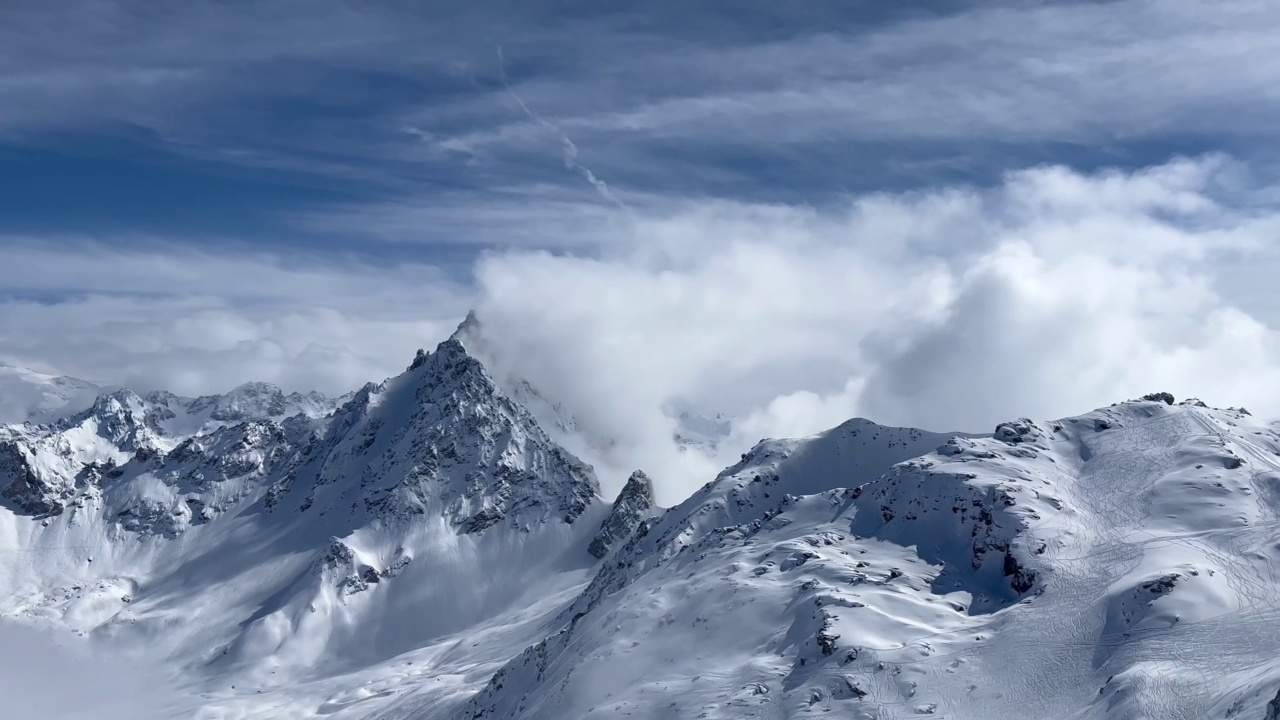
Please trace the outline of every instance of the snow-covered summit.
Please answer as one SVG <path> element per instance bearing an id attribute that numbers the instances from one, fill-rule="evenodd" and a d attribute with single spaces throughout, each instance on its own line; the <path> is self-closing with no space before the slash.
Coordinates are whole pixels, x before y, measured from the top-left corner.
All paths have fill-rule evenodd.
<path id="1" fill-rule="evenodd" d="M 508 358 L 503 357 L 487 334 L 485 326 L 474 311 L 470 311 L 448 340 L 457 343 L 470 355 L 483 364 L 504 392 L 533 415 L 544 430 L 552 434 L 558 441 L 563 442 L 582 432 L 572 411 L 559 401 L 549 397 L 528 380 L 513 370 Z"/>
<path id="2" fill-rule="evenodd" d="M 19 542 L 25 558 L 29 548 L 58 548 L 15 575 L 0 567 L 0 578 L 19 578 L 5 613 L 70 618 L 84 588 L 92 587 L 95 612 L 75 626 L 128 635 L 125 623 L 143 638 L 168 624 L 166 607 L 190 616 L 187 632 L 166 634 L 168 650 L 198 673 L 247 674 L 264 665 L 308 673 L 341 666 L 355 658 L 387 657 L 504 613 L 527 598 L 579 583 L 594 560 L 586 550 L 609 510 L 591 468 L 552 442 L 528 411 L 508 397 L 459 342 L 451 340 L 415 358 L 405 372 L 384 382 L 366 385 L 329 416 L 279 415 L 279 393 L 271 386 L 249 386 L 201 407 L 202 430 L 182 438 L 171 433 L 173 395 L 141 397 L 125 389 L 102 395 L 84 412 L 49 426 L 13 426 L 0 430 L 0 533 Z"/>
<path id="3" fill-rule="evenodd" d="M 354 503 L 351 508 L 400 515 L 442 512 L 467 531 L 480 530 L 505 519 L 520 527 L 552 516 L 571 524 L 599 494 L 593 470 L 559 447 L 544 433 L 530 413 L 502 392 L 482 365 L 456 339 L 448 339 L 432 353 L 420 353 L 404 374 L 375 386 L 367 386 L 333 415 L 324 437 L 276 491 L 277 502 L 306 488 L 301 507 Z"/>
<path id="4" fill-rule="evenodd" d="M 340 403 L 317 392 L 300 393 L 294 392 L 286 394 L 281 388 L 267 382 L 250 382 L 241 385 L 226 393 L 189 398 L 162 391 L 156 391 L 145 395 L 146 402 L 154 406 L 158 424 L 166 434 L 176 437 L 183 437 L 209 431 L 217 427 L 250 421 L 272 420 L 279 421 L 299 415 L 311 418 L 320 418 L 333 412 Z"/>

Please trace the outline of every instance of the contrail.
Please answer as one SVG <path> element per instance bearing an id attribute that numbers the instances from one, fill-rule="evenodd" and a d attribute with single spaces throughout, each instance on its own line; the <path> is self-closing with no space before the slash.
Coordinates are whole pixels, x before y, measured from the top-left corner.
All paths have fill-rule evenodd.
<path id="1" fill-rule="evenodd" d="M 566 168 L 576 172 L 592 185 L 602 197 L 624 209 L 630 211 L 629 206 L 618 198 L 609 187 L 606 182 L 598 177 L 587 167 L 578 162 L 579 150 L 563 130 L 554 124 L 546 120 L 532 110 L 514 90 L 505 73 L 505 61 L 502 48 L 499 43 L 496 47 L 498 62 L 498 78 L 507 92 L 515 101 L 528 118 L 556 134 L 562 143 L 564 164 Z"/>

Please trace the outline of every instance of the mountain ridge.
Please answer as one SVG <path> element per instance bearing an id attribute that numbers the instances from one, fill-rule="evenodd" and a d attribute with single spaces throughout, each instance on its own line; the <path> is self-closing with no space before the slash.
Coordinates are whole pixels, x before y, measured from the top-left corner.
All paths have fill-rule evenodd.
<path id="1" fill-rule="evenodd" d="M 133 648 L 176 667 L 189 686 L 191 717 L 492 718 L 732 717 L 995 718 L 1261 717 L 1276 695 L 1280 670 L 1264 653 L 1280 636 L 1280 587 L 1271 571 L 1280 541 L 1280 433 L 1241 409 L 1218 409 L 1159 393 L 1056 421 L 1013 420 L 987 434 L 933 433 L 855 418 L 813 437 L 762 441 L 689 497 L 668 509 L 655 504 L 652 479 L 637 470 L 611 502 L 602 497 L 594 470 L 559 445 L 542 422 L 567 433 L 573 426 L 524 406 L 533 393 L 509 392 L 455 334 L 391 379 L 366 385 L 323 416 L 269 386 L 252 385 L 192 410 L 171 396 L 116 390 L 99 395 L 91 407 L 50 424 L 0 427 L 0 588 L 0 618 L 54 625 L 112 647 Z M 174 429 L 175 406 L 197 420 Z M 1175 645 L 1198 648 L 1192 656 L 1169 654 Z"/>

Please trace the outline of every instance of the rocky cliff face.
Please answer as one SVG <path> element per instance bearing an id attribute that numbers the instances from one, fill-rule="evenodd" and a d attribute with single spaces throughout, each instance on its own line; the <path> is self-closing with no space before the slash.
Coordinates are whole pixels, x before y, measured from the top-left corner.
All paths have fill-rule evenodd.
<path id="1" fill-rule="evenodd" d="M 604 558 L 612 548 L 628 538 L 641 523 L 653 514 L 655 507 L 653 482 L 641 471 L 636 471 L 630 477 L 615 501 L 613 507 L 588 548 L 591 555 L 597 558 Z"/>
<path id="2" fill-rule="evenodd" d="M 572 524 L 598 496 L 598 484 L 591 469 L 554 443 L 538 426 L 533 416 L 501 391 L 481 364 L 455 340 L 448 340 L 430 354 L 421 354 L 404 374 L 377 386 L 368 386 L 334 415 L 323 436 L 272 489 L 272 506 L 293 506 L 304 512 L 315 509 L 399 519 L 431 513 L 440 513 L 463 532 L 478 532 L 501 522 L 522 529 L 553 520 Z"/>

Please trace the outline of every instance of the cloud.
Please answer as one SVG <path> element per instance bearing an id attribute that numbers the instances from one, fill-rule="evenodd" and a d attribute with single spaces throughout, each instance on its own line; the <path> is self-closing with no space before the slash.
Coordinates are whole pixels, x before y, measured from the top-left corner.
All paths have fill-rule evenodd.
<path id="1" fill-rule="evenodd" d="M 1194 151 L 1242 147 L 1274 157 L 1271 129 L 1280 117 L 1280 20 L 1264 0 L 1121 0 L 1103 3 L 969 3 L 934 12 L 813 3 L 726 15 L 674 3 L 651 3 L 640 13 L 505 2 L 423 9 L 400 4 L 280 0 L 244 7 L 204 1 L 187 3 L 182 13 L 155 11 L 134 0 L 110 0 L 49 7 L 17 2 L 0 17 L 0 136 L 11 142 L 45 142 L 61 133 L 112 134 L 195 161 L 284 170 L 373 195 L 373 207 L 443 190 L 582 185 L 582 179 L 631 204 L 635 192 L 743 197 L 778 196 L 801 186 L 825 195 L 849 186 L 934 183 L 945 172 L 996 175 L 1013 162 L 1056 161 L 1140 165 L 1174 147 Z M 506 71 L 494 61 L 495 42 L 506 50 Z"/>
<path id="2" fill-rule="evenodd" d="M 898 142 L 985 142 L 989 154 L 1022 144 L 1066 143 L 1080 153 L 1103 146 L 1120 152 L 1139 141 L 1266 136 L 1280 111 L 1277 19 L 1266 2 L 1243 0 L 1228 2 L 1122 0 L 1104 3 L 976 3 L 949 13 L 912 15 L 871 24 L 833 15 L 824 27 L 791 16 L 780 23 L 792 31 L 779 38 L 760 29 L 750 40 L 714 38 L 698 45 L 623 37 L 617 54 L 590 45 L 589 63 L 561 76 L 530 78 L 520 95 L 543 109 L 557 128 L 606 153 L 605 167 L 630 175 L 654 156 L 636 150 L 676 146 L 691 149 L 728 145 L 762 157 L 787 146 Z M 493 154 L 539 142 L 544 130 L 512 119 L 504 123 L 490 120 L 439 140 L 440 144 Z M 425 109 L 419 117 L 429 125 L 434 113 Z"/>
<path id="3" fill-rule="evenodd" d="M 759 437 L 808 435 L 855 415 L 934 429 L 988 430 L 1003 419 L 1064 416 L 1157 390 L 1280 414 L 1280 369 L 1275 322 L 1236 305 L 1224 291 L 1235 278 L 1215 275 L 1217 257 L 1244 257 L 1276 268 L 1269 240 L 1280 226 L 1280 212 L 1238 202 L 1255 191 L 1240 187 L 1240 165 L 1211 155 L 1130 172 L 1110 170 L 1087 174 L 1049 165 L 1011 173 L 996 188 L 944 187 L 932 191 L 858 196 L 838 211 L 701 201 L 637 219 L 626 235 L 592 257 L 527 251 L 489 254 L 477 267 L 480 317 L 499 350 L 526 378 L 576 411 L 584 428 L 616 443 L 595 458 L 612 473 L 643 466 L 663 482 L 664 500 L 675 500 Z M 736 417 L 737 434 L 713 463 L 679 451 L 669 442 L 675 422 L 662 410 L 673 401 L 688 401 L 707 412 L 725 411 Z"/>
<path id="4" fill-rule="evenodd" d="M 617 234 L 620 226 L 628 222 L 616 203 L 602 201 L 579 188 L 564 188 L 551 184 L 533 183 L 520 185 L 490 187 L 482 191 L 452 191 L 390 200 L 328 205 L 324 208 L 285 214 L 283 220 L 301 230 L 321 236 L 354 236 L 405 247 L 428 244 L 454 248 L 574 248 L 584 251 Z M 665 199 L 642 195 L 638 200 L 665 204 Z M 386 248 L 385 254 L 394 254 L 397 248 Z"/>
<path id="5" fill-rule="evenodd" d="M 103 653 L 87 642 L 71 637 L 60 637 L 51 632 L 8 623 L 0 623 L 0 688 L 7 716 L 17 718 L 46 718 L 53 720 L 160 720 L 181 715 L 179 696 L 172 686 L 166 686 L 166 672 L 136 657 L 123 657 L 118 653 Z"/>
<path id="6" fill-rule="evenodd" d="M 482 254 L 468 280 L 425 261 L 382 265 L 326 254 L 271 253 L 213 242 L 206 252 L 152 239 L 9 238 L 0 247 L 0 361 L 97 381 L 196 393 L 222 391 L 253 378 L 337 394 L 401 371 L 416 348 L 433 346 L 475 305 L 499 359 L 495 371 L 518 373 L 573 410 L 589 437 L 572 447 L 598 466 L 607 486 L 617 486 L 637 466 L 657 477 L 666 502 L 680 498 L 761 437 L 805 435 L 856 416 L 935 429 L 987 430 L 1006 418 L 1063 416 L 1160 389 L 1280 415 L 1276 333 L 1280 311 L 1267 297 L 1279 258 L 1271 240 L 1280 230 L 1273 189 L 1246 164 L 1210 154 L 1139 169 L 1083 172 L 1051 164 L 1008 173 L 994 186 L 944 184 L 922 190 L 858 194 L 824 207 L 649 197 L 626 213 L 586 197 L 587 218 L 572 241 L 553 251 L 514 244 Z M 732 415 L 736 432 L 714 459 L 676 449 L 672 405 Z M 551 232 L 575 207 L 566 197 L 555 213 L 525 215 L 525 232 Z M 516 196 L 503 223 L 514 223 L 538 196 Z"/>
<path id="7" fill-rule="evenodd" d="M 0 300 L 0 362 L 142 389 L 164 388 L 183 393 L 221 392 L 250 379 L 273 381 L 292 389 L 341 393 L 401 371 L 417 347 L 429 347 L 447 335 L 468 305 L 468 291 L 435 266 L 406 262 L 390 267 L 250 252 L 196 252 L 158 242 L 122 249 L 83 239 L 47 239 L 39 245 L 12 239 L 0 248 L 0 283 L 9 293 Z"/>

